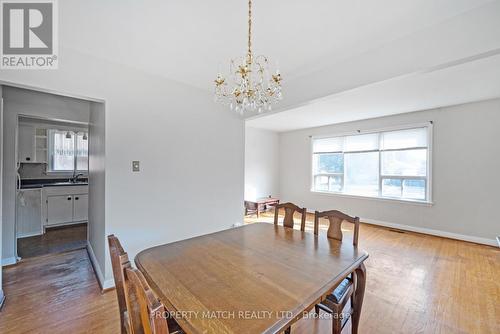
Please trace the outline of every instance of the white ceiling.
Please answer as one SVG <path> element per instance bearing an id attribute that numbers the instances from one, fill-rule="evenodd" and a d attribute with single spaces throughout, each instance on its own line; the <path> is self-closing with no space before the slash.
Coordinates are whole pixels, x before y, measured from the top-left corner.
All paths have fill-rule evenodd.
<path id="1" fill-rule="evenodd" d="M 248 126 L 271 130 L 280 132 L 325 125 L 372 118 L 440 107 L 500 97 L 500 55 L 494 56 L 439 70 L 414 74 L 379 82 L 333 95 L 311 102 L 299 107 L 246 121 Z"/>
<path id="2" fill-rule="evenodd" d="M 283 111 L 300 106 L 309 101 L 421 72 L 427 69 L 500 49 L 500 0 L 484 0 L 306 0 L 254 0 L 254 47 L 256 53 L 266 55 L 279 63 L 284 79 L 285 99 L 276 111 Z M 60 46 L 132 67 L 208 91 L 213 91 L 213 80 L 219 68 L 224 68 L 230 58 L 243 55 L 246 49 L 246 0 L 214 0 L 210 1 L 178 0 L 105 0 L 60 0 Z M 295 112 L 287 111 L 288 129 L 295 128 L 305 118 L 321 117 L 322 121 L 349 118 L 338 115 L 341 111 L 334 109 L 314 116 L 300 108 Z M 251 125 L 284 130 L 279 117 L 271 115 L 259 120 L 248 121 Z M 366 117 L 380 116 L 379 109 L 386 110 L 385 101 L 377 101 L 382 105 L 372 106 L 373 111 L 361 113 Z M 393 108 L 408 110 L 409 106 L 421 108 L 423 104 L 401 101 L 401 105 Z M 279 120 L 280 124 L 272 124 L 272 120 Z"/>

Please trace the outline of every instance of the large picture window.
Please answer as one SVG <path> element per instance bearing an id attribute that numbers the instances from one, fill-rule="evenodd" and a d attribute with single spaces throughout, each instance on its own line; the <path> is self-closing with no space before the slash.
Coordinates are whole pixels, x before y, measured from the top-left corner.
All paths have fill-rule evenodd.
<path id="1" fill-rule="evenodd" d="M 363 134 L 320 138 L 313 138 L 313 170 L 312 191 L 343 194 L 359 196 L 376 197 L 425 202 L 430 202 L 429 176 L 430 168 L 430 137 L 431 125 Z"/>
<path id="2" fill-rule="evenodd" d="M 61 131 L 59 130 L 48 130 L 48 172 L 73 172 L 75 171 L 84 172 L 88 171 L 88 137 L 86 132 Z"/>

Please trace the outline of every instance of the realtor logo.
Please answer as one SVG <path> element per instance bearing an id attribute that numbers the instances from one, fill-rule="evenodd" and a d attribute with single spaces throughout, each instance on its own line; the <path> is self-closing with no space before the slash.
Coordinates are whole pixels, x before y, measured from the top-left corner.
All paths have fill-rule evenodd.
<path id="1" fill-rule="evenodd" d="M 0 0 L 1 14 L 2 21 L 1 28 L 1 69 L 56 69 L 58 64 L 57 48 L 57 13 L 56 0 L 32 0 L 28 2 L 7 0 Z"/>

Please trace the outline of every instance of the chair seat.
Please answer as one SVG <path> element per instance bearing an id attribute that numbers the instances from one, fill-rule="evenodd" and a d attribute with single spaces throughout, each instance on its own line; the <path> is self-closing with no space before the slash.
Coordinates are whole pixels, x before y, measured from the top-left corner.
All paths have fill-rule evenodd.
<path id="1" fill-rule="evenodd" d="M 342 298 L 346 293 L 352 285 L 352 279 L 350 278 L 346 278 L 337 286 L 333 292 L 326 297 L 327 300 L 337 304 L 342 300 Z"/>

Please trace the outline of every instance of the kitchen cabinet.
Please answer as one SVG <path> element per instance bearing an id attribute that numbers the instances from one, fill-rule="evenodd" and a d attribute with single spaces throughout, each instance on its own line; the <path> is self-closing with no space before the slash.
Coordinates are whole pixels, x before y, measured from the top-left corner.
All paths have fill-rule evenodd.
<path id="1" fill-rule="evenodd" d="M 18 130 L 18 161 L 26 163 L 35 162 L 35 135 L 36 131 L 34 126 L 20 123 Z"/>
<path id="2" fill-rule="evenodd" d="M 73 198 L 73 220 L 74 222 L 81 221 L 87 221 L 88 219 L 88 194 L 82 194 L 80 195 L 74 195 Z"/>
<path id="3" fill-rule="evenodd" d="M 36 128 L 34 125 L 19 123 L 18 136 L 18 162 L 23 163 L 47 163 L 47 153 L 48 145 L 47 130 L 42 128 Z"/>
<path id="4" fill-rule="evenodd" d="M 74 185 L 76 186 L 44 187 L 42 193 L 42 200 L 45 204 L 42 208 L 42 217 L 45 227 L 63 225 L 88 221 L 88 186 L 80 185 Z"/>
<path id="5" fill-rule="evenodd" d="M 69 223 L 73 221 L 73 196 L 69 195 L 63 195 L 61 196 L 48 196 L 46 201 L 47 205 L 47 225 L 53 225 L 58 224 Z"/>

